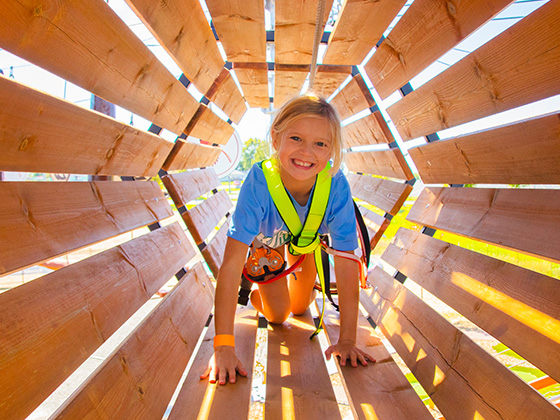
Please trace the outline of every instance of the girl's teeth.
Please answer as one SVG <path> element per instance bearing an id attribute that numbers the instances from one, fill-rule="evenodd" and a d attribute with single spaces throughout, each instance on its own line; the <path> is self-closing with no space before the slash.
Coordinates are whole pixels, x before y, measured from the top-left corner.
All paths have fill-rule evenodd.
<path id="1" fill-rule="evenodd" d="M 300 166 L 308 167 L 312 165 L 311 163 L 304 162 L 296 160 L 294 160 L 295 163 Z"/>

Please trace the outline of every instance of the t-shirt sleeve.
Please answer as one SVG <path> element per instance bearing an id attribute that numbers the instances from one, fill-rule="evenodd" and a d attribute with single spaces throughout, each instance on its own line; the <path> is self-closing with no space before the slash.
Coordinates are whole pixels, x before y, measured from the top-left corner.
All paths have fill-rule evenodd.
<path id="1" fill-rule="evenodd" d="M 257 169 L 254 165 L 249 172 L 240 190 L 237 203 L 233 214 L 228 232 L 228 236 L 250 246 L 256 236 L 259 232 L 260 223 L 263 218 L 264 210 L 262 204 L 262 192 L 259 187 L 257 179 Z"/>
<path id="2" fill-rule="evenodd" d="M 331 246 L 335 249 L 341 251 L 353 251 L 358 247 L 357 232 L 353 200 L 349 183 L 340 170 L 333 178 L 333 182 L 331 191 L 332 197 L 327 213 L 327 226 L 332 242 Z"/>

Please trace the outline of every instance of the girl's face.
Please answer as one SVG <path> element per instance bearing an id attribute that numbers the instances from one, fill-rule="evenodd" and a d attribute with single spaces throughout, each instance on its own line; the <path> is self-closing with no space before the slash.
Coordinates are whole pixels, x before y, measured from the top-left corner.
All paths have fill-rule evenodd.
<path id="1" fill-rule="evenodd" d="M 278 160 L 281 168 L 281 174 L 284 176 L 288 175 L 295 181 L 314 180 L 316 175 L 325 168 L 331 156 L 332 142 L 330 124 L 328 120 L 324 117 L 309 116 L 300 118 L 291 124 L 284 132 L 273 134 L 272 138 L 273 142 L 273 146 L 277 153 Z"/>

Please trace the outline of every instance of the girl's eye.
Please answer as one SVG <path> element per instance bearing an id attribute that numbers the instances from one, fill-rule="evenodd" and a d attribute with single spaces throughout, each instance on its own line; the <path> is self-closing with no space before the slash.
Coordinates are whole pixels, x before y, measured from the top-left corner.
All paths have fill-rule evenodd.
<path id="1" fill-rule="evenodd" d="M 317 144 L 316 142 L 317 146 L 322 147 L 328 147 L 327 143 L 323 142 L 317 142 Z"/>
<path id="2" fill-rule="evenodd" d="M 301 139 L 300 137 L 296 136 L 291 136 L 291 139 L 295 141 L 300 141 Z"/>

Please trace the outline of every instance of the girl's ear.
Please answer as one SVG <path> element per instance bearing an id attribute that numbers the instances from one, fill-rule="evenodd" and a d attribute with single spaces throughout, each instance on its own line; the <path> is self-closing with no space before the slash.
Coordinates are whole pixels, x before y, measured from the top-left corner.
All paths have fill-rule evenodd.
<path id="1" fill-rule="evenodd" d="M 272 130 L 270 134 L 271 136 L 272 142 L 272 146 L 275 151 L 276 151 L 279 149 L 280 143 L 280 135 L 276 130 Z"/>

